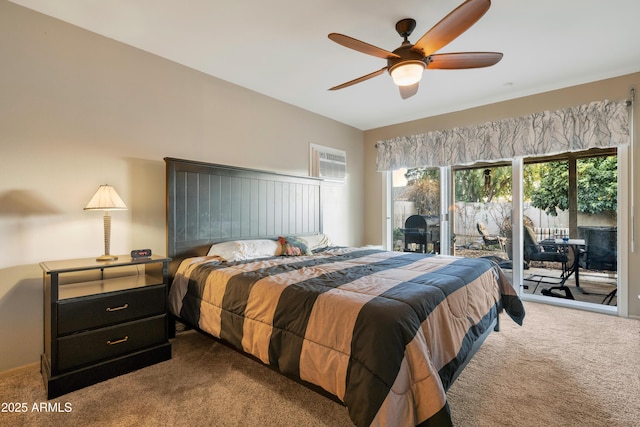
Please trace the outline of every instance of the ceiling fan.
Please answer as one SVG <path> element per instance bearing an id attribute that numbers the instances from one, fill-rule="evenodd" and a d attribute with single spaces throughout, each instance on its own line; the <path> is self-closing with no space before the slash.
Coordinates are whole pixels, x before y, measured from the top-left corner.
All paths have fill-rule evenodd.
<path id="1" fill-rule="evenodd" d="M 338 90 L 375 77 L 388 71 L 395 84 L 399 86 L 401 98 L 405 99 L 415 95 L 424 69 L 466 69 L 492 66 L 501 60 L 503 53 L 491 52 L 466 52 L 435 54 L 434 53 L 452 41 L 469 28 L 485 14 L 491 5 L 491 0 L 467 0 L 451 12 L 424 34 L 415 44 L 411 44 L 408 39 L 415 28 L 416 21 L 409 18 L 400 20 L 396 25 L 396 30 L 404 40 L 400 46 L 392 52 L 385 50 L 359 40 L 337 33 L 331 33 L 327 36 L 336 43 L 360 52 L 387 60 L 387 65 L 379 70 L 331 88 L 328 90 Z"/>

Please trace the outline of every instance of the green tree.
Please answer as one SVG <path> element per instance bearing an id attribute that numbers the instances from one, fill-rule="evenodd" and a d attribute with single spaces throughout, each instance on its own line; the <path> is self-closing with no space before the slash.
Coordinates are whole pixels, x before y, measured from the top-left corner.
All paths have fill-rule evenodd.
<path id="1" fill-rule="evenodd" d="M 407 199 L 414 201 L 418 213 L 424 215 L 439 215 L 440 205 L 439 176 L 439 170 L 430 168 L 415 168 L 406 170 L 405 177 L 407 180 L 407 188 L 406 195 Z"/>
<path id="2" fill-rule="evenodd" d="M 590 214 L 613 214 L 617 212 L 617 194 L 618 190 L 617 179 L 617 158 L 614 156 L 601 157 L 578 161 L 578 211 Z"/>
<path id="3" fill-rule="evenodd" d="M 484 192 L 484 184 L 483 169 L 464 169 L 462 170 L 455 171 L 454 176 L 455 200 L 465 202 L 478 202 L 482 199 Z"/>
<path id="4" fill-rule="evenodd" d="M 414 201 L 418 213 L 422 215 L 439 215 L 440 205 L 439 181 L 437 180 L 427 178 L 415 182 L 408 187 L 407 191 L 407 195 L 410 200 Z"/>
<path id="5" fill-rule="evenodd" d="M 439 181 L 439 170 L 436 168 L 409 168 L 405 174 L 405 178 L 407 179 L 407 185 L 409 186 L 414 184 L 420 181 L 425 180 Z"/>
<path id="6" fill-rule="evenodd" d="M 456 201 L 467 202 L 490 202 L 499 197 L 511 198 L 512 187 L 511 178 L 512 180 L 511 168 L 507 166 L 500 166 L 498 167 L 475 169 L 463 169 L 455 172 L 455 197 Z"/>
<path id="7" fill-rule="evenodd" d="M 457 201 L 468 202 L 490 202 L 499 197 L 511 198 L 511 168 L 507 166 L 497 166 L 489 168 L 463 169 L 456 171 L 454 175 L 455 197 Z M 434 198 L 439 202 L 439 170 L 430 168 L 413 168 L 407 170 L 406 175 L 409 199 L 416 201 L 416 206 L 423 212 L 429 211 L 436 205 L 434 200 L 428 200 Z M 531 174 L 525 174 L 525 187 L 529 189 L 532 185 Z"/>
<path id="8" fill-rule="evenodd" d="M 593 214 L 614 214 L 617 210 L 617 159 L 615 155 L 606 157 L 597 157 L 577 160 L 578 212 Z M 567 210 L 569 206 L 568 188 L 569 184 L 568 161 L 558 161 L 539 164 L 539 183 L 531 192 L 531 201 L 533 206 L 543 210 L 551 216 L 557 216 L 559 210 Z"/>
<path id="9" fill-rule="evenodd" d="M 540 180 L 537 186 L 533 190 L 530 198 L 533 206 L 544 211 L 551 216 L 557 216 L 557 210 L 564 210 L 568 209 L 568 185 L 569 181 L 568 174 L 568 161 L 557 161 L 538 164 L 540 173 Z"/>

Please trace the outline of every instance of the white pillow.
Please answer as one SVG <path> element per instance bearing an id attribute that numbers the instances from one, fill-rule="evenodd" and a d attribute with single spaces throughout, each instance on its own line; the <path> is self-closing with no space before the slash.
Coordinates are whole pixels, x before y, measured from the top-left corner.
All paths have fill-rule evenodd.
<path id="1" fill-rule="evenodd" d="M 241 247 L 237 241 L 231 241 L 215 244 L 211 246 L 207 255 L 210 256 L 216 255 L 221 257 L 228 261 L 234 261 L 237 256 L 241 254 Z"/>
<path id="2" fill-rule="evenodd" d="M 212 245 L 209 250 L 208 256 L 216 255 L 221 257 L 229 262 L 266 257 L 276 256 L 280 255 L 281 247 L 277 241 L 264 239 L 258 240 L 243 240 L 224 242 Z"/>
<path id="3" fill-rule="evenodd" d="M 308 247 L 311 252 L 316 249 L 328 247 L 333 245 L 333 244 L 327 235 L 323 234 L 317 234 L 313 235 L 306 235 L 294 236 L 306 242 Z"/>
<path id="4" fill-rule="evenodd" d="M 246 259 L 250 259 L 266 257 L 279 256 L 282 250 L 281 245 L 276 240 L 264 239 L 258 240 L 250 240 L 240 241 L 243 250 L 242 251 Z"/>

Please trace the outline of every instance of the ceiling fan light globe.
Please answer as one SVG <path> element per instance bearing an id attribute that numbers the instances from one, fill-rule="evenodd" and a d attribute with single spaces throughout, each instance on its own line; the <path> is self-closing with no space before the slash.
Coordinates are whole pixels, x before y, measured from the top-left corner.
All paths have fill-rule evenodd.
<path id="1" fill-rule="evenodd" d="M 419 61 L 409 62 L 397 65 L 390 70 L 391 77 L 396 85 L 401 86 L 410 86 L 420 81 L 425 67 L 423 62 Z"/>

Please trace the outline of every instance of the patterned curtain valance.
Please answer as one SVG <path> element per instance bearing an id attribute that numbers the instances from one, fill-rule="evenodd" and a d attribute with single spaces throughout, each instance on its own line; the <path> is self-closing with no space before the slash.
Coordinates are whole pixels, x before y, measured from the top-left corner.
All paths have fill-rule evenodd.
<path id="1" fill-rule="evenodd" d="M 386 171 L 407 167 L 430 167 L 466 165 L 484 161 L 489 162 L 509 160 L 519 156 L 533 157 L 585 150 L 596 147 L 612 147 L 629 143 L 629 115 L 625 101 L 617 102 L 606 100 L 560 110 L 535 113 L 527 116 L 502 120 L 469 127 L 463 127 L 409 136 L 405 136 L 377 142 L 377 171 Z"/>

